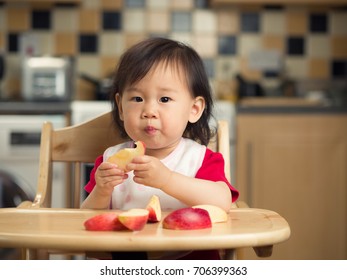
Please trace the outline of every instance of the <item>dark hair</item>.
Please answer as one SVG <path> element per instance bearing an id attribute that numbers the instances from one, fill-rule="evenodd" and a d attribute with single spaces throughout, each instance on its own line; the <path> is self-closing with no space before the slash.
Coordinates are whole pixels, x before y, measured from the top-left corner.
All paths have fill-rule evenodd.
<path id="1" fill-rule="evenodd" d="M 213 101 L 210 87 L 207 75 L 202 61 L 200 57 L 194 49 L 180 42 L 164 38 L 149 38 L 129 48 L 122 56 L 116 69 L 113 82 L 113 88 L 111 94 L 111 99 L 113 107 L 113 118 L 123 136 L 127 136 L 123 122 L 119 116 L 119 110 L 115 100 L 115 94 L 119 93 L 121 96 L 127 86 L 131 85 L 141 80 L 152 68 L 160 62 L 164 62 L 168 64 L 176 64 L 176 66 L 181 66 L 184 70 L 189 90 L 194 97 L 202 96 L 205 100 L 205 108 L 201 117 L 196 123 L 188 123 L 183 135 L 185 137 L 198 141 L 203 145 L 207 145 L 212 135 L 209 125 L 209 120 L 212 114 Z"/>

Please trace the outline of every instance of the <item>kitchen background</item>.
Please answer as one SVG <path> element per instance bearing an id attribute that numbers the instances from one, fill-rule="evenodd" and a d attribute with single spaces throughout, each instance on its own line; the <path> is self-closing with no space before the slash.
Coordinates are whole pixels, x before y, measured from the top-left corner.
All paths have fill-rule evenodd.
<path id="1" fill-rule="evenodd" d="M 19 198 L 24 199 L 36 192 L 40 131 L 43 121 L 51 121 L 56 128 L 79 123 L 111 108 L 103 94 L 117 61 L 126 48 L 149 36 L 164 36 L 188 43 L 196 49 L 203 58 L 217 102 L 215 113 L 217 117 L 229 120 L 231 130 L 230 137 L 232 183 L 241 191 L 240 199 L 247 202 L 249 206 L 274 210 L 287 219 L 292 232 L 289 240 L 274 247 L 272 259 L 347 259 L 347 31 L 347 0 L 209 0 L 29 0 L 0 0 L 0 172 L 9 171 L 0 174 L 0 207 L 13 207 Z M 64 68 L 66 81 L 72 78 L 73 87 L 65 89 L 69 99 L 27 99 L 23 93 L 32 87 L 36 93 L 42 84 L 32 82 L 23 87 L 23 73 L 36 75 L 46 88 L 53 91 L 62 83 L 50 83 L 62 68 L 47 75 L 47 65 L 36 72 L 23 71 L 26 58 L 33 55 L 60 56 L 71 59 L 74 70 L 72 75 Z M 56 194 L 54 204 L 59 206 L 64 198 L 63 188 L 67 189 L 65 168 L 57 166 L 54 177 Z M 13 257 L 13 250 L 0 249 L 0 259 Z M 255 258 L 254 252 L 244 250 L 240 256 L 246 258 Z M 9 175 L 19 179 L 13 181 Z"/>
<path id="2" fill-rule="evenodd" d="M 266 89 L 265 93 L 269 95 L 284 94 L 274 90 L 283 80 L 316 80 L 347 79 L 347 6 L 340 7 L 315 5 L 218 5 L 218 1 L 196 0 L 161 1 L 151 0 L 120 0 L 42 1 L 14 1 L 0 1 L 0 52 L 5 58 L 5 75 L 1 84 L 2 98 L 21 98 L 21 57 L 20 37 L 27 36 L 33 43 L 33 53 L 39 55 L 67 55 L 74 58 L 77 73 L 85 73 L 99 80 L 109 76 L 123 51 L 136 42 L 149 36 L 165 36 L 185 42 L 193 46 L 203 58 L 215 92 L 219 96 L 234 99 L 236 93 L 234 79 L 239 72 L 246 79 L 260 82 Z M 95 98 L 94 85 L 76 76 L 75 99 L 86 100 Z"/>

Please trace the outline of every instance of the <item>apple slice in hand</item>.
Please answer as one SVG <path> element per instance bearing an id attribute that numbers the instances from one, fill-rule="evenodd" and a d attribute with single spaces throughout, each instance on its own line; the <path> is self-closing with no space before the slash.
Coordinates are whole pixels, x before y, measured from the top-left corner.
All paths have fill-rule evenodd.
<path id="1" fill-rule="evenodd" d="M 140 156 L 145 154 L 145 146 L 144 142 L 140 141 L 136 141 L 138 142 L 135 142 L 135 148 L 128 148 L 122 149 L 113 155 L 108 158 L 107 161 L 116 164 L 120 169 L 124 170 L 126 169 L 126 165 L 130 163 L 135 157 Z"/>
<path id="2" fill-rule="evenodd" d="M 118 215 L 118 219 L 120 223 L 124 225 L 127 229 L 134 231 L 139 231 L 143 229 L 147 222 L 148 221 L 149 211 L 145 209 L 140 209 L 134 208 L 123 212 Z"/>
<path id="3" fill-rule="evenodd" d="M 153 195 L 150 200 L 146 207 L 147 210 L 149 211 L 148 222 L 157 222 L 161 221 L 162 212 L 161 209 L 160 201 L 158 197 L 159 196 Z"/>
<path id="4" fill-rule="evenodd" d="M 118 220 L 118 214 L 114 213 L 102 213 L 104 214 L 99 214 L 88 219 L 84 222 L 84 226 L 86 230 L 91 231 L 107 231 L 120 230 L 120 226 L 117 220 Z"/>
<path id="5" fill-rule="evenodd" d="M 208 211 L 204 209 L 198 208 L 186 207 L 188 208 L 182 208 L 174 211 L 169 214 L 164 218 L 163 223 L 163 228 L 167 229 L 180 230 L 192 230 L 210 228 L 212 227 L 212 223 Z"/>
<path id="6" fill-rule="evenodd" d="M 203 205 L 197 205 L 192 207 L 194 208 L 198 208 L 207 210 L 210 216 L 212 224 L 213 223 L 225 222 L 228 220 L 228 216 L 226 212 L 221 208 L 217 206 L 213 205 L 205 204 L 201 204 Z"/>

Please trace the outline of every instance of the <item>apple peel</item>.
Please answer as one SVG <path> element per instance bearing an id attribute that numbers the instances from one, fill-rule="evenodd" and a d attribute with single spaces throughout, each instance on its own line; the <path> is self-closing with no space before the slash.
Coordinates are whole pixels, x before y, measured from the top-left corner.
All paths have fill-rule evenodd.
<path id="1" fill-rule="evenodd" d="M 155 195 L 153 195 L 149 201 L 146 207 L 147 210 L 149 211 L 148 222 L 152 223 L 159 222 L 161 221 L 162 215 L 161 207 L 159 197 Z"/>
<path id="2" fill-rule="evenodd" d="M 212 224 L 210 216 L 207 210 L 199 208 L 186 207 L 188 208 L 182 208 L 174 211 L 170 213 L 164 218 L 163 223 L 163 228 L 167 229 L 178 230 L 193 230 L 211 228 Z"/>

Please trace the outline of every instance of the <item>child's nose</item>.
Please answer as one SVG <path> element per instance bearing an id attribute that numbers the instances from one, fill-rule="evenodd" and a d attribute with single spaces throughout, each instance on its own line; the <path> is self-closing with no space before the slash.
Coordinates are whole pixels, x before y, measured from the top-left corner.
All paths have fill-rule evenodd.
<path id="1" fill-rule="evenodd" d="M 156 118 L 158 114 L 156 109 L 155 106 L 156 105 L 151 104 L 147 104 L 149 105 L 146 105 L 143 111 L 142 116 L 144 118 Z"/>

